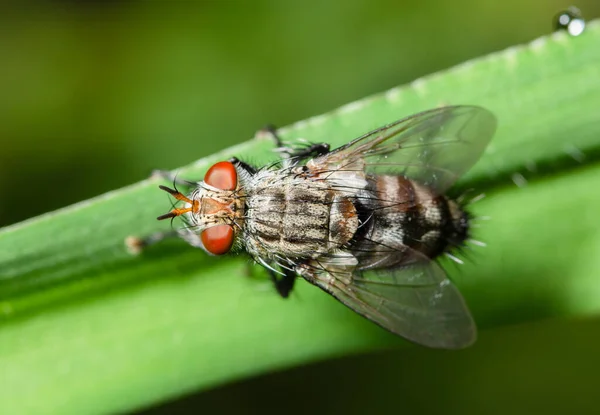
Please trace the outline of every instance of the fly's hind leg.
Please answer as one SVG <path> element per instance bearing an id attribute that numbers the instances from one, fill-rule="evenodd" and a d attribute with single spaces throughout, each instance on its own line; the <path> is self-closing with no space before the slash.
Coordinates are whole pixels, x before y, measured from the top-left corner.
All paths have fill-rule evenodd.
<path id="1" fill-rule="evenodd" d="M 285 275 L 281 275 L 270 269 L 268 269 L 271 278 L 277 291 L 282 298 L 288 298 L 291 291 L 292 291 L 296 277 L 296 273 L 290 270 L 284 269 L 282 271 Z"/>

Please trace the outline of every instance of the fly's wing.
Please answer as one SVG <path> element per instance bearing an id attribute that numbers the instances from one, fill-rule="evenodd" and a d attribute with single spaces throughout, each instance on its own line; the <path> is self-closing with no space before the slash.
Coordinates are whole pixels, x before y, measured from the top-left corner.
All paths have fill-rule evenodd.
<path id="1" fill-rule="evenodd" d="M 309 161 L 307 165 L 312 172 L 319 175 L 338 171 L 359 173 L 363 171 L 376 174 L 401 174 L 433 189 L 439 193 L 443 193 L 477 161 L 494 134 L 496 127 L 496 120 L 493 114 L 484 108 L 473 106 L 447 106 L 419 113 L 374 130 L 333 151 Z"/>
<path id="2" fill-rule="evenodd" d="M 338 270 L 323 268 L 321 272 L 317 271 L 308 280 L 328 292 L 351 309 L 386 329 L 415 343 L 434 348 L 447 349 L 460 349 L 470 345 L 476 340 L 476 326 L 460 293 L 447 277 L 441 267 L 418 252 L 410 250 L 406 261 L 408 265 L 399 268 L 375 271 L 348 273 Z"/>

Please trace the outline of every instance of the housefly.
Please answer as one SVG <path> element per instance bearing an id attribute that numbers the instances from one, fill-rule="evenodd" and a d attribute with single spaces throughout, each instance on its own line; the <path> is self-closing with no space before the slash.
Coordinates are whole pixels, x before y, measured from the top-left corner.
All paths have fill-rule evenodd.
<path id="1" fill-rule="evenodd" d="M 319 287 L 356 312 L 386 329 L 415 343 L 435 348 L 458 349 L 472 344 L 476 337 L 476 326 L 462 296 L 434 259 L 460 246 L 469 238 L 470 217 L 459 202 L 445 195 L 448 190 L 479 158 L 495 132 L 496 119 L 487 109 L 474 106 L 448 106 L 419 113 L 376 129 L 334 150 L 324 143 L 286 148 L 272 129 L 282 159 L 277 164 L 256 168 L 236 158 L 214 164 L 207 172 L 202 182 L 187 182 L 173 178 L 175 184 L 192 185 L 192 191 L 187 195 L 165 186 L 159 186 L 182 203 L 157 219 L 182 217 L 186 226 L 174 232 L 190 244 L 214 255 L 243 250 L 268 271 L 278 293 L 287 298 L 298 275 Z M 130 246 L 136 249 L 167 237 L 167 232 L 140 239 L 129 239 Z"/>

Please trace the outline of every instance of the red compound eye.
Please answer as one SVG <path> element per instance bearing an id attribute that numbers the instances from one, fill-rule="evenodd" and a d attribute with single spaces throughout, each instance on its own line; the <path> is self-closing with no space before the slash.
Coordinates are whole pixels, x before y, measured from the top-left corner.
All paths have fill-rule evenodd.
<path id="1" fill-rule="evenodd" d="M 204 178 L 204 182 L 212 186 L 222 190 L 235 190 L 237 186 L 237 173 L 233 163 L 226 161 L 215 163 L 209 170 L 208 170 Z"/>
<path id="2" fill-rule="evenodd" d="M 233 227 L 229 225 L 218 225 L 205 229 L 201 234 L 201 238 L 204 248 L 210 253 L 214 255 L 221 255 L 227 253 L 230 249 L 234 240 L 234 236 Z"/>

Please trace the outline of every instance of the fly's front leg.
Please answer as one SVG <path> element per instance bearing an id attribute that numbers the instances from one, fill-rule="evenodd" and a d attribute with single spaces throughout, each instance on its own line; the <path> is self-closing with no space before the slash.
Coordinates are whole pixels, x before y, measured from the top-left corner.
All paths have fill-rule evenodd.
<path id="1" fill-rule="evenodd" d="M 125 237 L 125 245 L 130 254 L 134 255 L 138 255 L 146 248 L 164 240 L 181 236 L 176 230 L 171 230 L 169 231 L 157 232 L 144 237 L 131 236 Z M 179 178 L 176 174 L 166 170 L 153 170 L 151 177 L 156 178 L 160 178 L 171 181 L 175 187 L 178 185 L 187 187 L 196 186 L 196 183 L 194 182 Z M 178 191 L 167 188 L 164 185 L 159 187 L 173 195 L 181 195 Z M 174 216 L 163 215 L 157 219 L 169 218 Z"/>
<path id="2" fill-rule="evenodd" d="M 291 291 L 292 291 L 296 277 L 296 273 L 293 271 L 285 269 L 282 270 L 285 275 L 281 275 L 270 269 L 267 269 L 277 291 L 282 298 L 288 298 Z"/>
<path id="3" fill-rule="evenodd" d="M 179 236 L 178 232 L 174 230 L 169 230 L 171 231 L 157 232 L 146 237 L 142 238 L 134 236 L 128 236 L 125 240 L 125 245 L 127 249 L 132 255 L 136 255 L 140 254 L 143 250 L 149 246 L 170 238 L 178 237 Z"/>
<path id="4" fill-rule="evenodd" d="M 190 181 L 177 177 L 177 175 L 167 170 L 162 170 L 156 169 L 152 171 L 151 178 L 161 178 L 167 180 L 171 182 L 175 185 L 187 186 L 188 187 L 196 185 L 196 182 Z"/>

